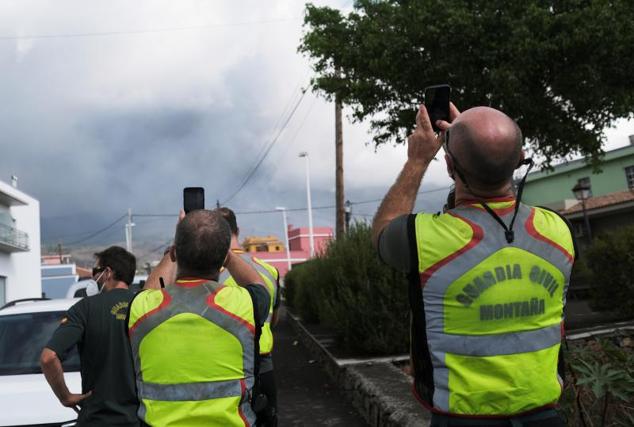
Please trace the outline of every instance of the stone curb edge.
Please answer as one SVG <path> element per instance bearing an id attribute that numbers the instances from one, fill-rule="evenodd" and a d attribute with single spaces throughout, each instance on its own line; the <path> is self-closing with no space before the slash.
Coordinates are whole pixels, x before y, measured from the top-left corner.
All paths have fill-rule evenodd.
<path id="1" fill-rule="evenodd" d="M 416 401 L 411 392 L 412 382 L 409 377 L 391 363 L 387 362 L 362 363 L 354 365 L 339 365 L 335 357 L 308 331 L 297 317 L 287 310 L 288 321 L 299 336 L 302 343 L 313 357 L 322 363 L 331 379 L 337 383 L 356 409 L 371 426 L 380 427 L 398 427 L 402 426 L 411 427 L 415 426 L 422 427 L 429 425 L 430 417 L 429 413 Z"/>

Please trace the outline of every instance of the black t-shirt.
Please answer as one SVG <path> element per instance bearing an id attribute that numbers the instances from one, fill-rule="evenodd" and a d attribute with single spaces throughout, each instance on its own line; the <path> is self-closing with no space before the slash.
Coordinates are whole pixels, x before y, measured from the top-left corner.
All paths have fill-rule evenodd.
<path id="1" fill-rule="evenodd" d="M 83 401 L 78 420 L 79 426 L 138 426 L 139 422 L 136 414 L 138 407 L 132 358 L 130 345 L 126 334 L 125 321 L 128 305 L 134 294 L 128 290 L 120 288 L 82 299 L 69 309 L 67 316 L 55 332 L 46 347 L 54 351 L 62 361 L 69 349 L 77 344 L 81 362 L 82 394 L 92 390 L 92 395 Z"/>

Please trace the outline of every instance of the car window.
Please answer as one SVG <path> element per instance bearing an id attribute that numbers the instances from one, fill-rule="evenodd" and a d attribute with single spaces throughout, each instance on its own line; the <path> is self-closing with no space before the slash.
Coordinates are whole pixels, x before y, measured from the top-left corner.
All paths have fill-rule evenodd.
<path id="1" fill-rule="evenodd" d="M 41 352 L 58 326 L 65 313 L 61 311 L 47 312 L 25 313 L 5 316 L 0 316 L 0 375 L 12 375 L 41 373 L 39 362 Z M 66 372 L 79 371 L 79 358 L 76 346 L 64 357 L 63 367 Z"/>

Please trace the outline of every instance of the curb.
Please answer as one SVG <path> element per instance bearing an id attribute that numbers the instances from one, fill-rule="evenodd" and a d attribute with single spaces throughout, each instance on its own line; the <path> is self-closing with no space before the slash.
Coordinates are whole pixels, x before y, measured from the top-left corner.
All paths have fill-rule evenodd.
<path id="1" fill-rule="evenodd" d="M 344 393 L 367 422 L 374 427 L 425 427 L 430 425 L 430 414 L 416 400 L 411 391 L 413 380 L 390 362 L 382 358 L 380 361 L 340 364 L 334 356 L 324 347 L 317 340 L 301 323 L 298 318 L 287 310 L 287 318 L 292 327 L 299 336 L 301 341 L 315 359 L 322 363 L 328 374 L 340 387 Z"/>

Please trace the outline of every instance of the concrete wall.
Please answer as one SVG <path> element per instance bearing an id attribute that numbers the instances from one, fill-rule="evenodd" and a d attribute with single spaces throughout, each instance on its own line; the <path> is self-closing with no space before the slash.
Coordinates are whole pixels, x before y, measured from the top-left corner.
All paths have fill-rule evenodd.
<path id="1" fill-rule="evenodd" d="M 581 161 L 575 161 L 568 164 L 556 166 L 554 172 L 539 172 L 531 174 L 528 178 L 525 186 L 522 201 L 530 205 L 549 205 L 567 199 L 575 199 L 571 190 L 580 178 L 589 177 L 591 182 L 592 193 L 594 197 L 628 189 L 625 171 L 625 167 L 634 166 L 634 146 L 629 146 L 606 153 L 605 162 L 601 165 L 602 173 L 594 174 L 591 166 L 586 165 Z"/>
<path id="2" fill-rule="evenodd" d="M 42 290 L 41 283 L 40 258 L 41 254 L 40 245 L 40 215 L 39 202 L 33 198 L 5 183 L 0 180 L 0 193 L 25 203 L 22 205 L 14 204 L 8 206 L 10 214 L 15 220 L 15 228 L 28 234 L 29 240 L 29 250 L 25 252 L 10 252 L 0 251 L 0 276 L 6 276 L 6 301 L 24 298 L 41 297 Z"/>

